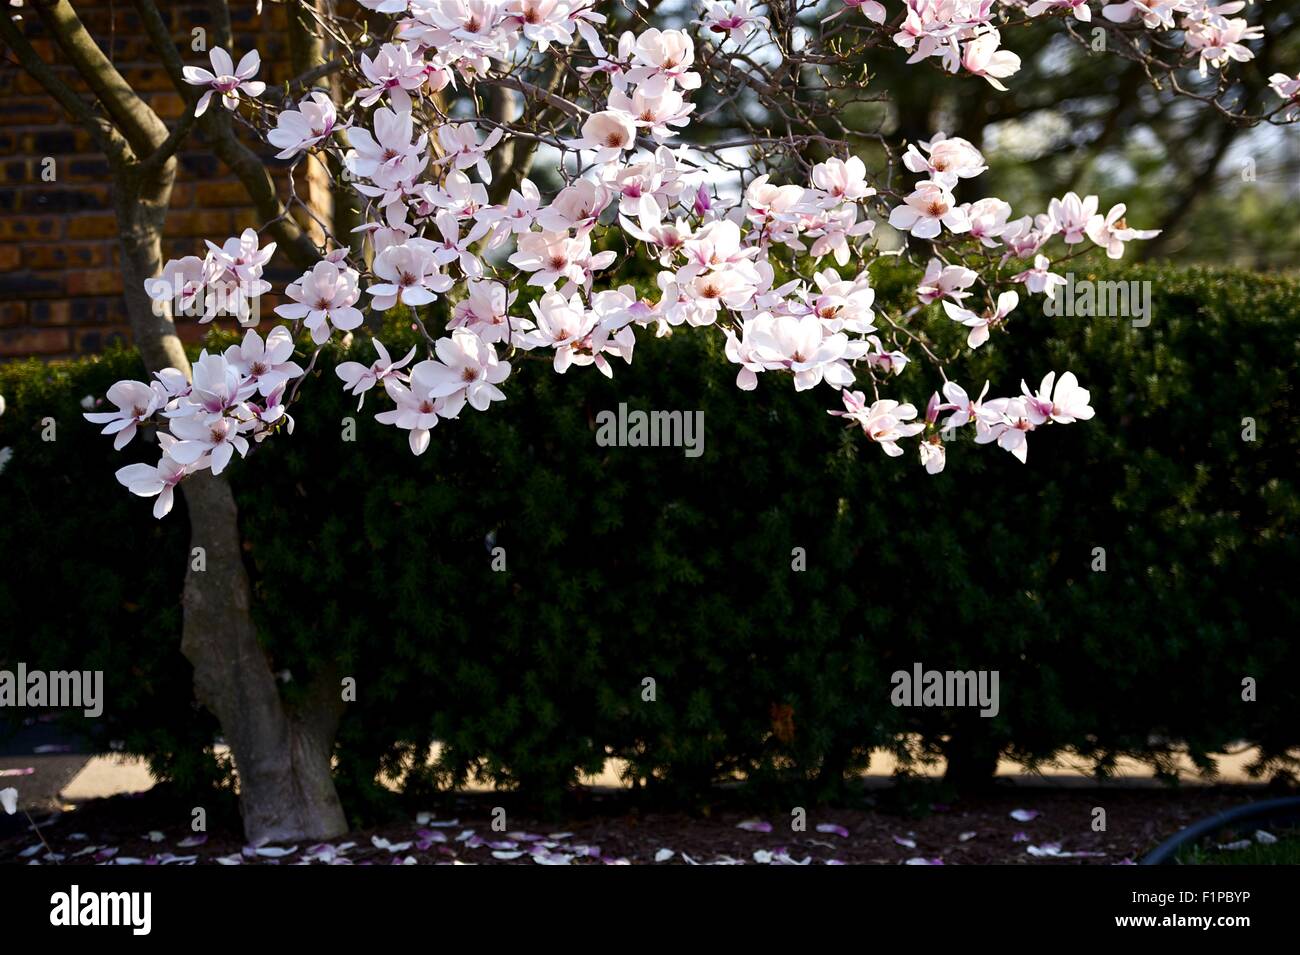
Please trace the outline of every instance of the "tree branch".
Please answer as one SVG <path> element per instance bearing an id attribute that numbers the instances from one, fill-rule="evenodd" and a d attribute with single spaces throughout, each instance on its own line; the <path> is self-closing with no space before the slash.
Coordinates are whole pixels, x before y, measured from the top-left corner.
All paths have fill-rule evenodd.
<path id="1" fill-rule="evenodd" d="M 129 146 L 109 119 L 96 113 L 84 99 L 62 81 L 35 51 L 10 15 L 0 16 L 0 37 L 14 53 L 22 67 L 59 103 L 72 119 L 78 122 L 92 134 L 112 163 L 129 162 L 133 157 Z"/>
<path id="2" fill-rule="evenodd" d="M 146 32 L 162 60 L 165 69 L 177 90 L 188 102 L 196 100 L 195 87 L 185 82 L 183 74 L 184 62 L 171 34 L 161 14 L 153 0 L 132 0 Z"/>
<path id="3" fill-rule="evenodd" d="M 108 112 L 134 151 L 140 155 L 150 152 L 167 139 L 168 131 L 164 123 L 132 89 L 86 30 L 68 0 L 39 0 L 34 5 L 37 13 L 71 63 Z"/>

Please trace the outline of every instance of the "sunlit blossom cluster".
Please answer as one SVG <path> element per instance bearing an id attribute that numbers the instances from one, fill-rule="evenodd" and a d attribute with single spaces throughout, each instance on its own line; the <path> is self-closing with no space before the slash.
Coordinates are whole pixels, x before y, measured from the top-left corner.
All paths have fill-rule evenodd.
<path id="1" fill-rule="evenodd" d="M 264 338 L 250 328 L 239 345 L 232 345 L 223 353 L 202 353 L 192 367 L 192 380 L 170 368 L 156 374 L 151 382 L 119 381 L 110 388 L 106 397 L 116 410 L 85 413 L 87 420 L 104 425 L 103 433 L 114 435 L 114 448 L 121 449 L 131 442 L 147 422 L 167 426 L 154 432 L 162 453 L 157 465 L 133 464 L 118 470 L 116 479 L 136 495 L 156 498 L 154 516 L 163 517 L 173 508 L 175 487 L 187 476 L 206 468 L 219 475 L 236 455 L 246 456 L 251 442 L 259 442 L 280 427 L 292 434 L 293 420 L 286 411 L 285 391 L 291 382 L 303 375 L 303 369 L 293 361 L 294 343 L 288 327 L 278 326 Z"/>
<path id="2" fill-rule="evenodd" d="M 998 196 L 958 202 L 989 165 L 974 144 L 942 133 L 906 146 L 898 175 L 887 177 L 845 148 L 828 148 L 792 182 L 788 170 L 758 167 L 730 188 L 688 136 L 704 86 L 701 50 L 715 62 L 762 42 L 770 23 L 748 0 L 703 3 L 692 31 L 652 28 L 613 34 L 591 0 L 361 0 L 392 27 L 357 50 L 351 73 L 355 91 L 343 105 L 319 89 L 275 107 L 265 101 L 257 55 L 211 51 L 211 70 L 187 66 L 184 79 L 201 91 L 194 108 L 249 109 L 280 160 L 331 157 L 366 203 L 359 252 L 346 237 L 329 236 L 316 263 L 285 288 L 275 314 L 286 322 L 260 335 L 257 301 L 272 288 L 262 274 L 277 246 L 252 230 L 167 265 L 146 287 L 154 301 L 202 321 L 228 315 L 247 327 L 240 344 L 198 358 L 191 377 L 169 368 L 149 382 L 117 382 L 106 396 L 116 410 L 87 413 L 122 448 L 145 427 L 154 428 L 162 459 L 122 468 L 117 478 L 135 494 L 156 496 L 155 515 L 170 511 L 175 485 L 197 470 L 218 472 L 272 433 L 293 431 L 288 410 L 319 350 L 376 316 L 393 313 L 420 331 L 425 343 L 396 358 L 376 337 L 373 362 L 343 361 L 334 373 L 361 407 L 372 392 L 385 403 L 374 420 L 406 432 L 412 453 L 424 453 L 438 424 L 507 400 L 511 375 L 527 357 L 542 359 L 561 375 L 591 367 L 608 377 L 633 358 L 638 334 L 719 334 L 741 390 L 755 389 L 765 374 L 804 390 L 838 390 L 832 410 L 893 457 L 916 439 L 920 464 L 932 475 L 944 469 L 946 442 L 969 424 L 976 444 L 996 444 L 1025 462 L 1030 431 L 1092 418 L 1089 393 L 1068 370 L 1010 397 L 973 399 L 948 376 L 923 409 L 878 392 L 932 353 L 911 329 L 932 317 L 961 324 L 968 348 L 979 348 L 1004 329 L 1023 296 L 1053 297 L 1065 280 L 1055 266 L 1092 248 L 1119 259 L 1127 243 L 1157 234 L 1129 226 L 1123 203 L 1103 212 L 1098 196 L 1067 193 L 1036 215 L 1019 215 Z M 914 63 L 932 60 L 947 72 L 965 71 L 1002 90 L 1021 62 L 1001 45 L 999 7 L 1090 21 L 1086 1 L 849 0 Z M 1248 58 L 1255 29 L 1235 18 L 1240 2 L 1133 0 L 1100 8 L 1108 21 L 1179 30 L 1204 69 Z M 559 125 L 530 126 L 528 109 L 517 119 L 445 106 L 488 82 L 511 83 L 520 61 L 559 48 L 584 78 L 583 103 L 561 104 Z M 550 195 L 524 175 L 492 200 L 496 151 L 532 139 L 557 153 L 564 183 Z M 927 263 L 912 309 L 899 316 L 879 307 L 868 268 L 876 259 L 903 251 Z M 634 254 L 655 265 L 651 292 L 632 286 L 619 265 Z M 1280 74 L 1271 79 L 1278 96 L 1295 101 L 1300 81 Z"/>

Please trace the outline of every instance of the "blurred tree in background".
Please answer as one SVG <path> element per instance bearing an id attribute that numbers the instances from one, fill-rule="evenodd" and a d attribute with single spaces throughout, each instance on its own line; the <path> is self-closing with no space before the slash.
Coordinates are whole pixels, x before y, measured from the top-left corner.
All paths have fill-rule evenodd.
<path id="1" fill-rule="evenodd" d="M 987 195 L 1017 196 L 1016 215 L 1045 209 L 1049 199 L 1070 190 L 1100 195 L 1103 206 L 1126 200 L 1132 220 L 1165 232 L 1136 252 L 1140 257 L 1271 270 L 1296 268 L 1300 260 L 1300 233 L 1294 211 L 1300 200 L 1300 127 L 1231 124 L 1213 104 L 1152 86 L 1143 64 L 1123 58 L 1095 9 L 1093 24 L 1043 17 L 1026 28 L 1005 31 L 1005 46 L 1020 56 L 1023 66 L 1006 92 L 997 90 L 980 78 L 906 62 L 907 52 L 889 43 L 869 49 L 853 74 L 835 73 L 832 65 L 802 65 L 797 73 L 809 103 L 823 99 L 830 108 L 822 123 L 840 139 L 847 128 L 852 146 L 876 169 L 884 168 L 882 141 L 927 141 L 936 130 L 967 139 L 981 149 L 991 166 L 977 187 L 957 191 L 965 202 Z M 1267 85 L 1270 75 L 1300 73 L 1300 0 L 1258 0 L 1243 14 L 1264 27 L 1265 37 L 1250 44 L 1257 57 L 1235 67 L 1227 97 L 1239 95 L 1238 112 L 1262 114 L 1280 102 Z M 779 137 L 788 124 L 759 89 L 746 105 L 749 117 Z M 736 133 L 736 109 L 702 110 L 701 121 L 712 117 L 719 139 Z M 651 6 L 663 21 L 679 24 L 694 15 L 692 6 L 676 1 Z M 852 7 L 841 14 L 846 45 L 854 44 L 857 29 L 871 25 Z M 1181 71 L 1179 85 L 1198 96 L 1215 92 L 1190 71 Z M 843 9 L 842 0 L 831 0 L 815 10 L 814 17 L 828 17 Z M 877 102 L 875 92 L 889 90 L 891 103 Z M 769 5 L 777 29 L 781 28 L 778 8 Z M 809 161 L 824 159 L 811 143 Z"/>

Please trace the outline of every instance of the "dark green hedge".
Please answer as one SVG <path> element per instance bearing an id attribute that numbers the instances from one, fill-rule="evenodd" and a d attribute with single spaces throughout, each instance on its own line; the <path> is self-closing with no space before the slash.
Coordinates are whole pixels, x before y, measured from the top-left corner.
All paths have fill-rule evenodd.
<path id="1" fill-rule="evenodd" d="M 1273 758 L 1297 743 L 1298 496 L 1297 370 L 1300 288 L 1295 282 L 1232 272 L 1125 271 L 1124 278 L 1153 282 L 1154 321 L 1142 330 L 1116 319 L 1052 319 L 1022 307 L 1015 328 L 948 373 L 1005 395 L 1048 370 L 1073 370 L 1091 391 L 1096 419 L 1031 435 L 1028 465 L 962 437 L 941 476 L 925 476 L 913 456 L 892 460 L 826 414 L 830 390 L 799 394 L 775 375 L 743 394 L 709 335 L 641 336 L 635 362 L 607 381 L 589 367 L 557 377 L 545 363 L 521 362 L 504 404 L 437 427 L 428 453 L 413 459 L 403 433 L 374 424 L 375 396 L 360 415 L 326 363 L 297 412 L 297 430 L 232 467 L 262 633 L 276 669 L 293 673 L 290 694 L 327 658 L 359 682 L 340 736 L 341 775 L 354 784 L 441 739 L 443 759 L 417 775 L 416 785 L 441 785 L 476 770 L 546 797 L 615 754 L 662 790 L 681 795 L 735 772 L 761 785 L 800 783 L 824 793 L 905 731 L 965 753 L 1011 752 L 1034 760 L 1071 746 L 1102 761 L 1127 752 L 1157 760 L 1179 741 L 1199 755 L 1236 739 L 1255 741 Z M 184 782 L 208 778 L 197 753 L 213 728 L 192 706 L 176 628 L 187 531 L 182 509 L 161 524 L 113 481 L 112 470 L 146 452 L 118 455 L 78 416 L 78 399 L 136 371 L 131 354 L 53 368 L 30 363 L 0 368 L 0 391 L 9 401 L 0 436 L 17 454 L 0 480 L 6 515 L 0 530 L 0 606 L 6 625 L 0 660 L 104 667 L 111 695 L 103 728 Z M 931 668 L 998 668 L 1003 706 L 997 718 L 891 707 L 889 673 L 918 661 Z M 693 460 L 677 449 L 598 447 L 594 416 L 623 402 L 634 408 L 705 410 L 706 453 Z M 917 368 L 898 381 L 897 395 L 923 405 L 933 376 Z M 37 421 L 47 414 L 59 420 L 59 441 L 42 444 Z M 882 296 L 900 295 L 905 276 L 881 275 Z M 492 571 L 490 545 L 506 548 L 507 572 Z M 1258 680 L 1258 702 L 1241 701 L 1242 677 Z M 791 572 L 791 548 L 807 549 L 807 571 Z M 356 443 L 341 441 L 343 417 L 357 417 Z M 1106 548 L 1107 572 L 1091 572 L 1093 547 Z M 643 678 L 656 680 L 657 702 L 642 702 Z M 1256 419 L 1256 441 L 1242 441 L 1242 418 Z M 371 360 L 364 342 L 349 357 Z"/>

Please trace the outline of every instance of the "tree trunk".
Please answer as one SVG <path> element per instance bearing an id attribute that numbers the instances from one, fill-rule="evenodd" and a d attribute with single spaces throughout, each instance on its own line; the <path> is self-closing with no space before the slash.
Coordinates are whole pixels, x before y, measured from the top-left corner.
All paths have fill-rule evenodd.
<path id="1" fill-rule="evenodd" d="M 251 844 L 330 839 L 346 831 L 346 821 L 331 778 L 331 757 L 342 701 L 336 684 L 332 707 L 319 688 L 316 702 L 301 715 L 290 715 L 283 704 L 265 654 L 259 644 L 251 613 L 251 592 L 242 559 L 235 501 L 227 481 L 203 471 L 182 482 L 190 515 L 193 546 L 205 548 L 206 570 L 188 570 L 184 593 L 184 627 L 181 648 L 194 667 L 196 695 L 218 718 L 238 769 L 241 810 L 246 836 Z"/>
<path id="2" fill-rule="evenodd" d="M 944 753 L 947 763 L 944 780 L 960 793 L 977 793 L 987 790 L 994 785 L 1001 748 L 1000 744 L 983 733 L 978 726 L 966 725 L 955 728 L 944 747 Z"/>
<path id="3" fill-rule="evenodd" d="M 291 713 L 283 702 L 251 616 L 251 590 L 243 558 L 234 496 L 226 479 L 203 470 L 181 483 L 191 524 L 191 548 L 203 548 L 202 571 L 191 558 L 184 589 L 181 650 L 194 667 L 196 696 L 217 717 L 232 753 L 238 775 L 245 836 L 251 844 L 330 839 L 347 831 L 347 824 L 330 775 L 333 743 L 343 705 L 337 682 L 318 680 L 310 702 L 301 713 Z M 157 307 L 144 291 L 144 280 L 158 276 L 162 266 L 161 237 L 174 176 L 174 162 L 170 161 L 142 181 L 135 171 L 118 175 L 115 190 L 127 304 L 135 342 L 150 372 L 169 366 L 190 370 L 169 309 Z"/>

